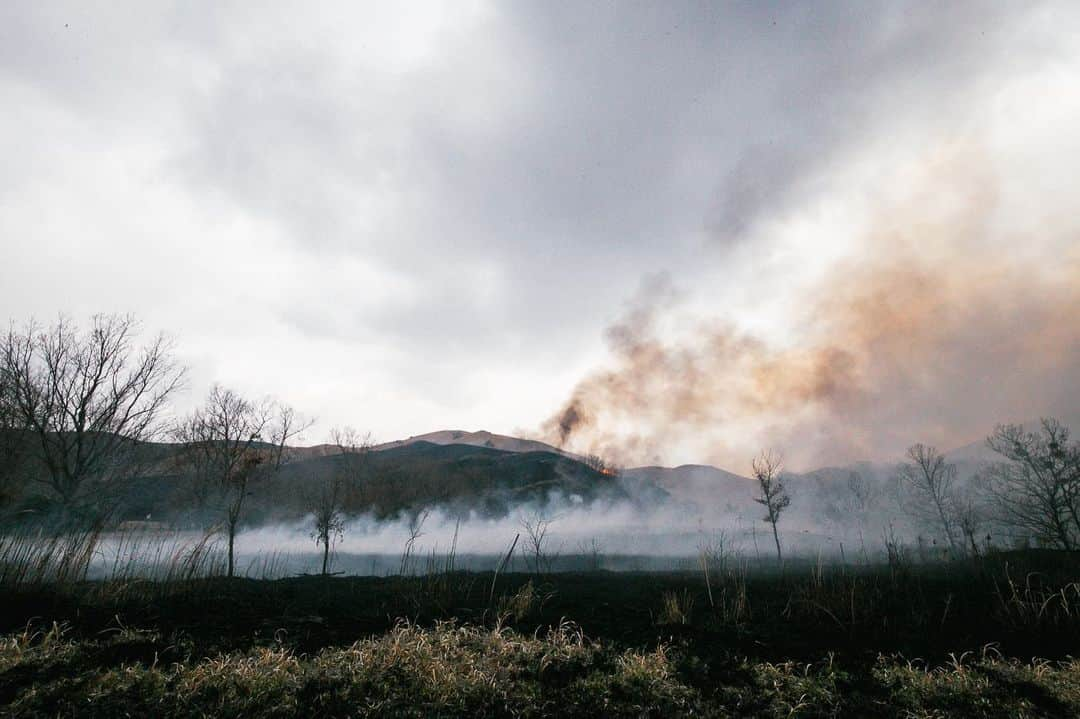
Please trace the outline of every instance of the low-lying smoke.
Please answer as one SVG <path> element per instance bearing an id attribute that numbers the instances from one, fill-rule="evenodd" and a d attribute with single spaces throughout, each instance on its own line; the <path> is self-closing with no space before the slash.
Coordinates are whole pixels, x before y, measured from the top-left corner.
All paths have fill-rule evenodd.
<path id="1" fill-rule="evenodd" d="M 751 557 L 771 557 L 771 539 L 761 506 L 752 500 L 757 486 L 748 478 L 745 492 L 734 493 L 717 487 L 691 487 L 689 496 L 645 503 L 628 500 L 599 500 L 589 503 L 553 492 L 543 503 L 521 503 L 505 516 L 491 517 L 474 510 L 466 516 L 437 507 L 384 520 L 365 514 L 348 520 L 334 550 L 340 554 L 399 556 L 408 548 L 421 564 L 427 556 L 466 555 L 502 558 L 519 534 L 518 551 L 529 553 L 529 526 L 545 528 L 544 550 L 550 557 L 589 554 L 692 558 L 722 537 L 726 551 Z M 780 523 L 781 539 L 792 554 L 838 554 L 842 542 L 853 548 L 862 539 L 876 544 L 888 523 L 907 528 L 893 501 L 880 492 L 874 510 L 863 514 L 826 512 L 812 479 L 792 480 L 794 501 Z M 238 552 L 250 556 L 277 552 L 295 555 L 318 553 L 311 532 L 313 520 L 309 517 L 292 522 L 248 528 L 237 539 Z"/>

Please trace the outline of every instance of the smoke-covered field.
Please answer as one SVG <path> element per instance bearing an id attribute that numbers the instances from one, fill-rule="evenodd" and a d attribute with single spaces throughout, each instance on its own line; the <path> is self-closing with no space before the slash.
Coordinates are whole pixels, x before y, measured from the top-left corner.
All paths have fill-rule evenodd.
<path id="1" fill-rule="evenodd" d="M 524 504 L 497 518 L 472 511 L 464 514 L 435 507 L 380 520 L 371 514 L 349 517 L 331 542 L 329 565 L 336 574 L 375 575 L 436 573 L 447 568 L 488 572 L 501 565 L 508 571 L 664 571 L 697 569 L 703 555 L 723 558 L 724 562 L 775 565 L 775 541 L 756 504 L 748 504 L 743 511 L 723 510 L 704 512 L 699 505 L 667 500 L 648 507 L 632 501 L 596 501 L 589 504 L 555 495 L 540 504 Z M 223 555 L 226 538 L 219 532 L 161 528 L 105 532 L 98 538 L 89 574 L 95 580 L 119 571 L 150 577 L 159 576 L 179 557 L 198 549 L 218 558 Z M 892 527 L 863 522 L 829 523 L 799 511 L 786 518 L 777 535 L 787 558 L 867 565 L 882 562 L 887 556 L 886 542 L 896 539 L 897 526 L 909 528 L 900 517 Z M 314 538 L 315 517 L 307 516 L 292 521 L 245 528 L 236 535 L 235 550 L 239 574 L 260 579 L 321 572 L 323 553 Z M 923 559 L 944 560 L 944 544 L 938 551 L 924 546 Z"/>
<path id="2" fill-rule="evenodd" d="M 447 566 L 464 571 L 490 571 L 502 565 L 507 571 L 532 571 L 538 561 L 546 571 L 692 571 L 699 568 L 702 554 L 722 554 L 728 562 L 770 567 L 775 565 L 772 537 L 762 530 L 674 530 L 661 525 L 652 529 L 614 521 L 635 517 L 621 514 L 606 528 L 598 523 L 575 524 L 593 519 L 593 513 L 571 512 L 540 520 L 546 530 L 537 555 L 529 530 L 537 515 L 523 515 L 519 518 L 456 520 L 432 511 L 413 542 L 410 520 L 380 521 L 361 518 L 350 523 L 346 537 L 332 548 L 331 564 L 334 574 L 384 576 L 403 574 L 411 575 L 442 572 Z M 198 531 L 110 532 L 99 536 L 86 578 L 98 581 L 116 576 L 165 577 L 178 559 L 200 548 L 217 567 L 226 552 L 222 537 Z M 240 577 L 273 578 L 320 573 L 323 556 L 312 540 L 310 520 L 288 525 L 265 526 L 241 532 L 236 539 L 236 560 Z M 887 552 L 881 537 L 873 537 L 874 545 L 862 544 L 856 536 L 846 548 L 842 538 L 800 532 L 780 535 L 791 556 L 800 560 L 849 561 L 856 566 L 883 561 Z"/>
<path id="3" fill-rule="evenodd" d="M 187 443 L 137 447 L 130 461 L 140 472 L 98 485 L 102 492 L 66 506 L 28 491 L 0 526 L 0 697 L 20 716 L 91 713 L 188 715 L 221 713 L 306 715 L 315 707 L 331 715 L 519 715 L 541 708 L 544 714 L 863 716 L 887 706 L 894 716 L 1071 716 L 1080 710 L 1074 649 L 1080 639 L 1080 513 L 1073 513 L 1080 448 L 1062 422 L 999 426 L 984 443 L 943 452 L 917 443 L 896 463 L 860 463 L 801 474 L 784 472 L 778 456 L 765 451 L 752 462 L 750 478 L 706 466 L 618 468 L 596 458 L 487 433 L 444 432 L 376 448 L 352 445 L 310 448 L 248 443 L 235 456 L 243 470 L 206 462 L 229 445 Z M 1032 487 L 1050 488 L 1055 502 L 1042 502 Z M 559 708 L 538 703 L 537 696 L 558 696 Z"/>
<path id="4" fill-rule="evenodd" d="M 598 571 L 587 554 L 562 558 L 566 566 L 508 567 L 492 556 L 428 554 L 400 574 L 400 555 L 339 555 L 340 567 L 383 576 L 291 576 L 306 567 L 316 572 L 318 557 L 310 555 L 242 556 L 242 577 L 224 579 L 220 546 L 194 558 L 199 536 L 139 537 L 104 534 L 88 559 L 84 542 L 42 546 L 54 571 L 13 578 L 11 551 L 3 556 L 5 590 L 0 599 L 0 699 L 13 716 L 155 712 L 166 717 L 226 712 L 299 716 L 318 710 L 332 716 L 403 714 L 512 715 L 534 708 L 537 695 L 559 698 L 558 716 L 587 711 L 605 714 L 780 716 L 795 706 L 807 716 L 865 715 L 1070 716 L 1080 709 L 1074 689 L 1080 670 L 1070 656 L 1080 638 L 1080 591 L 1072 555 L 1034 551 L 991 554 L 977 561 L 923 561 L 901 552 L 868 564 L 792 558 L 782 570 L 773 562 L 745 561 L 713 551 L 680 568 L 677 556 L 604 554 Z M 289 529 L 244 534 L 243 546 L 288 539 Z M 91 581 L 77 563 L 85 560 L 92 572 L 112 556 L 111 576 Z M 148 560 L 161 562 L 152 582 L 144 578 Z M 650 571 L 611 572 L 622 561 Z M 383 527 L 386 538 L 399 538 L 399 527 Z M 180 555 L 162 562 L 171 547 Z"/>

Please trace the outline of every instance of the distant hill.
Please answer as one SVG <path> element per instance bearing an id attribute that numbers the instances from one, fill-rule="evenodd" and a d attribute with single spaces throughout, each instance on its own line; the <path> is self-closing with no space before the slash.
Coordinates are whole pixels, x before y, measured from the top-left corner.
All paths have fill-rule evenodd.
<path id="1" fill-rule="evenodd" d="M 542 504 L 555 495 L 569 501 L 591 502 L 600 497 L 625 500 L 629 496 L 616 479 L 596 471 L 573 459 L 550 451 L 511 451 L 467 444 L 438 444 L 419 439 L 405 444 L 387 447 L 372 453 L 361 493 L 364 503 L 382 515 L 391 515 L 408 508 L 437 505 L 464 513 L 475 511 L 494 516 L 505 515 L 518 505 L 529 502 Z M 298 463 L 294 468 L 301 474 L 309 469 Z"/>
<path id="2" fill-rule="evenodd" d="M 988 445 L 985 438 L 951 450 L 946 453 L 946 456 L 949 461 L 957 463 L 984 463 L 1000 461 L 1001 457 L 994 452 Z"/>
<path id="3" fill-rule="evenodd" d="M 575 456 L 548 444 L 535 440 L 525 439 L 482 431 L 442 430 L 376 445 L 375 450 L 385 450 L 417 443 L 429 443 L 439 445 L 466 445 L 517 453 L 530 452 L 545 452 L 567 456 Z"/>
<path id="4" fill-rule="evenodd" d="M 599 499 L 622 500 L 632 499 L 618 478 L 597 471 L 574 459 L 551 451 L 526 451 L 514 452 L 466 444 L 441 444 L 415 439 L 409 442 L 384 445 L 369 454 L 348 501 L 347 511 L 386 517 L 436 506 L 451 514 L 500 517 L 527 503 L 542 506 L 552 499 L 587 504 Z M 253 489 L 245 513 L 252 523 L 301 517 L 310 511 L 310 500 L 320 483 L 340 468 L 340 452 L 293 451 L 293 459 Z M 179 521 L 194 510 L 192 481 L 187 477 L 163 473 L 130 479 L 108 488 L 119 508 L 119 519 L 157 519 Z"/>
<path id="5" fill-rule="evenodd" d="M 651 485 L 669 495 L 677 501 L 706 506 L 715 504 L 741 506 L 751 503 L 757 491 L 757 485 L 753 480 L 715 467 L 703 465 L 683 465 L 675 468 L 652 466 L 625 469 L 623 473 L 629 487 L 634 487 L 641 490 Z"/>
<path id="6" fill-rule="evenodd" d="M 350 513 L 370 512 L 382 517 L 438 506 L 451 513 L 505 516 L 525 504 L 541 505 L 556 496 L 560 501 L 590 503 L 598 499 L 625 500 L 644 506 L 657 506 L 668 501 L 707 512 L 725 511 L 754 519 L 760 511 L 754 501 L 759 489 L 753 479 L 712 466 L 698 465 L 632 467 L 616 475 L 595 470 L 580 457 L 539 441 L 480 431 L 443 430 L 374 446 L 358 489 L 350 494 Z M 148 443 L 142 448 L 146 469 L 142 475 L 99 488 L 98 493 L 118 509 L 118 519 L 177 519 L 192 514 L 195 494 L 191 478 L 179 475 L 172 459 L 178 447 L 167 443 Z M 308 512 L 314 488 L 340 466 L 340 450 L 332 444 L 290 448 L 291 462 L 252 493 L 248 512 L 250 521 L 301 517 Z M 839 516 L 850 499 L 852 476 L 868 481 L 878 497 L 892 492 L 898 459 L 893 462 L 862 462 L 785 475 L 787 488 L 792 497 L 791 519 L 804 514 L 807 521 Z M 946 457 L 957 465 L 964 481 L 997 456 L 981 441 L 948 451 Z M 8 511 L 36 514 L 49 506 L 41 486 L 27 480 L 8 503 Z"/>

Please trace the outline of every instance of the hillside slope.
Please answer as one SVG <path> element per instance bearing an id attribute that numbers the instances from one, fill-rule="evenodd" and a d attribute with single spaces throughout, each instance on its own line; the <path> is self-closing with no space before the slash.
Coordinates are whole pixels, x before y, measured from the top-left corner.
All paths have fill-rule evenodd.
<path id="1" fill-rule="evenodd" d="M 517 453 L 528 452 L 544 452 L 569 456 L 573 456 L 553 446 L 539 441 L 497 434 L 486 431 L 441 430 L 381 444 L 376 446 L 375 450 L 386 450 L 418 443 L 427 443 L 439 445 L 466 445 Z"/>
<path id="2" fill-rule="evenodd" d="M 631 498 L 617 478 L 602 474 L 571 458 L 550 452 L 512 452 L 461 444 L 436 444 L 422 440 L 371 452 L 348 494 L 346 509 L 351 513 L 371 513 L 380 518 L 437 506 L 450 514 L 501 517 L 526 504 L 543 505 L 553 500 L 588 503 L 597 499 L 622 500 Z M 251 523 L 300 517 L 308 512 L 320 486 L 340 469 L 340 455 L 302 453 L 271 476 L 253 486 L 245 514 Z M 127 480 L 109 489 L 120 519 L 159 519 L 175 522 L 196 512 L 194 485 L 189 478 L 172 474 L 159 474 Z"/>

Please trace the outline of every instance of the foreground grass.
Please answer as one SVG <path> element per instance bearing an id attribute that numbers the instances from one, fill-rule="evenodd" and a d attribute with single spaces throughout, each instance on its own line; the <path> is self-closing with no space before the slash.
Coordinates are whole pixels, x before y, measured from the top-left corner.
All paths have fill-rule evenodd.
<path id="1" fill-rule="evenodd" d="M 0 585 L 0 716 L 540 716 L 1080 717 L 1080 568 L 1073 555 L 1006 554 L 975 563 L 902 567 L 789 565 L 784 572 L 732 570 L 701 573 L 619 574 L 601 572 L 536 575 L 446 572 L 416 577 L 299 577 L 271 580 L 201 577 L 153 581 L 128 576 L 102 582 L 34 580 Z"/>
<path id="2" fill-rule="evenodd" d="M 218 716 L 444 716 L 752 716 L 1015 717 L 1080 715 L 1080 661 L 1025 663 L 990 655 L 955 657 L 950 664 L 932 669 L 894 657 L 880 657 L 861 673 L 842 669 L 830 661 L 773 663 L 733 657 L 721 666 L 709 667 L 678 646 L 660 646 L 650 651 L 619 650 L 611 644 L 587 640 L 572 624 L 563 624 L 540 636 L 527 636 L 502 627 L 484 628 L 445 622 L 426 629 L 403 622 L 384 635 L 305 655 L 275 644 L 207 657 L 192 656 L 177 639 L 125 627 L 99 639 L 70 639 L 62 626 L 5 636 L 0 642 L 0 698 L 7 716 Z"/>

